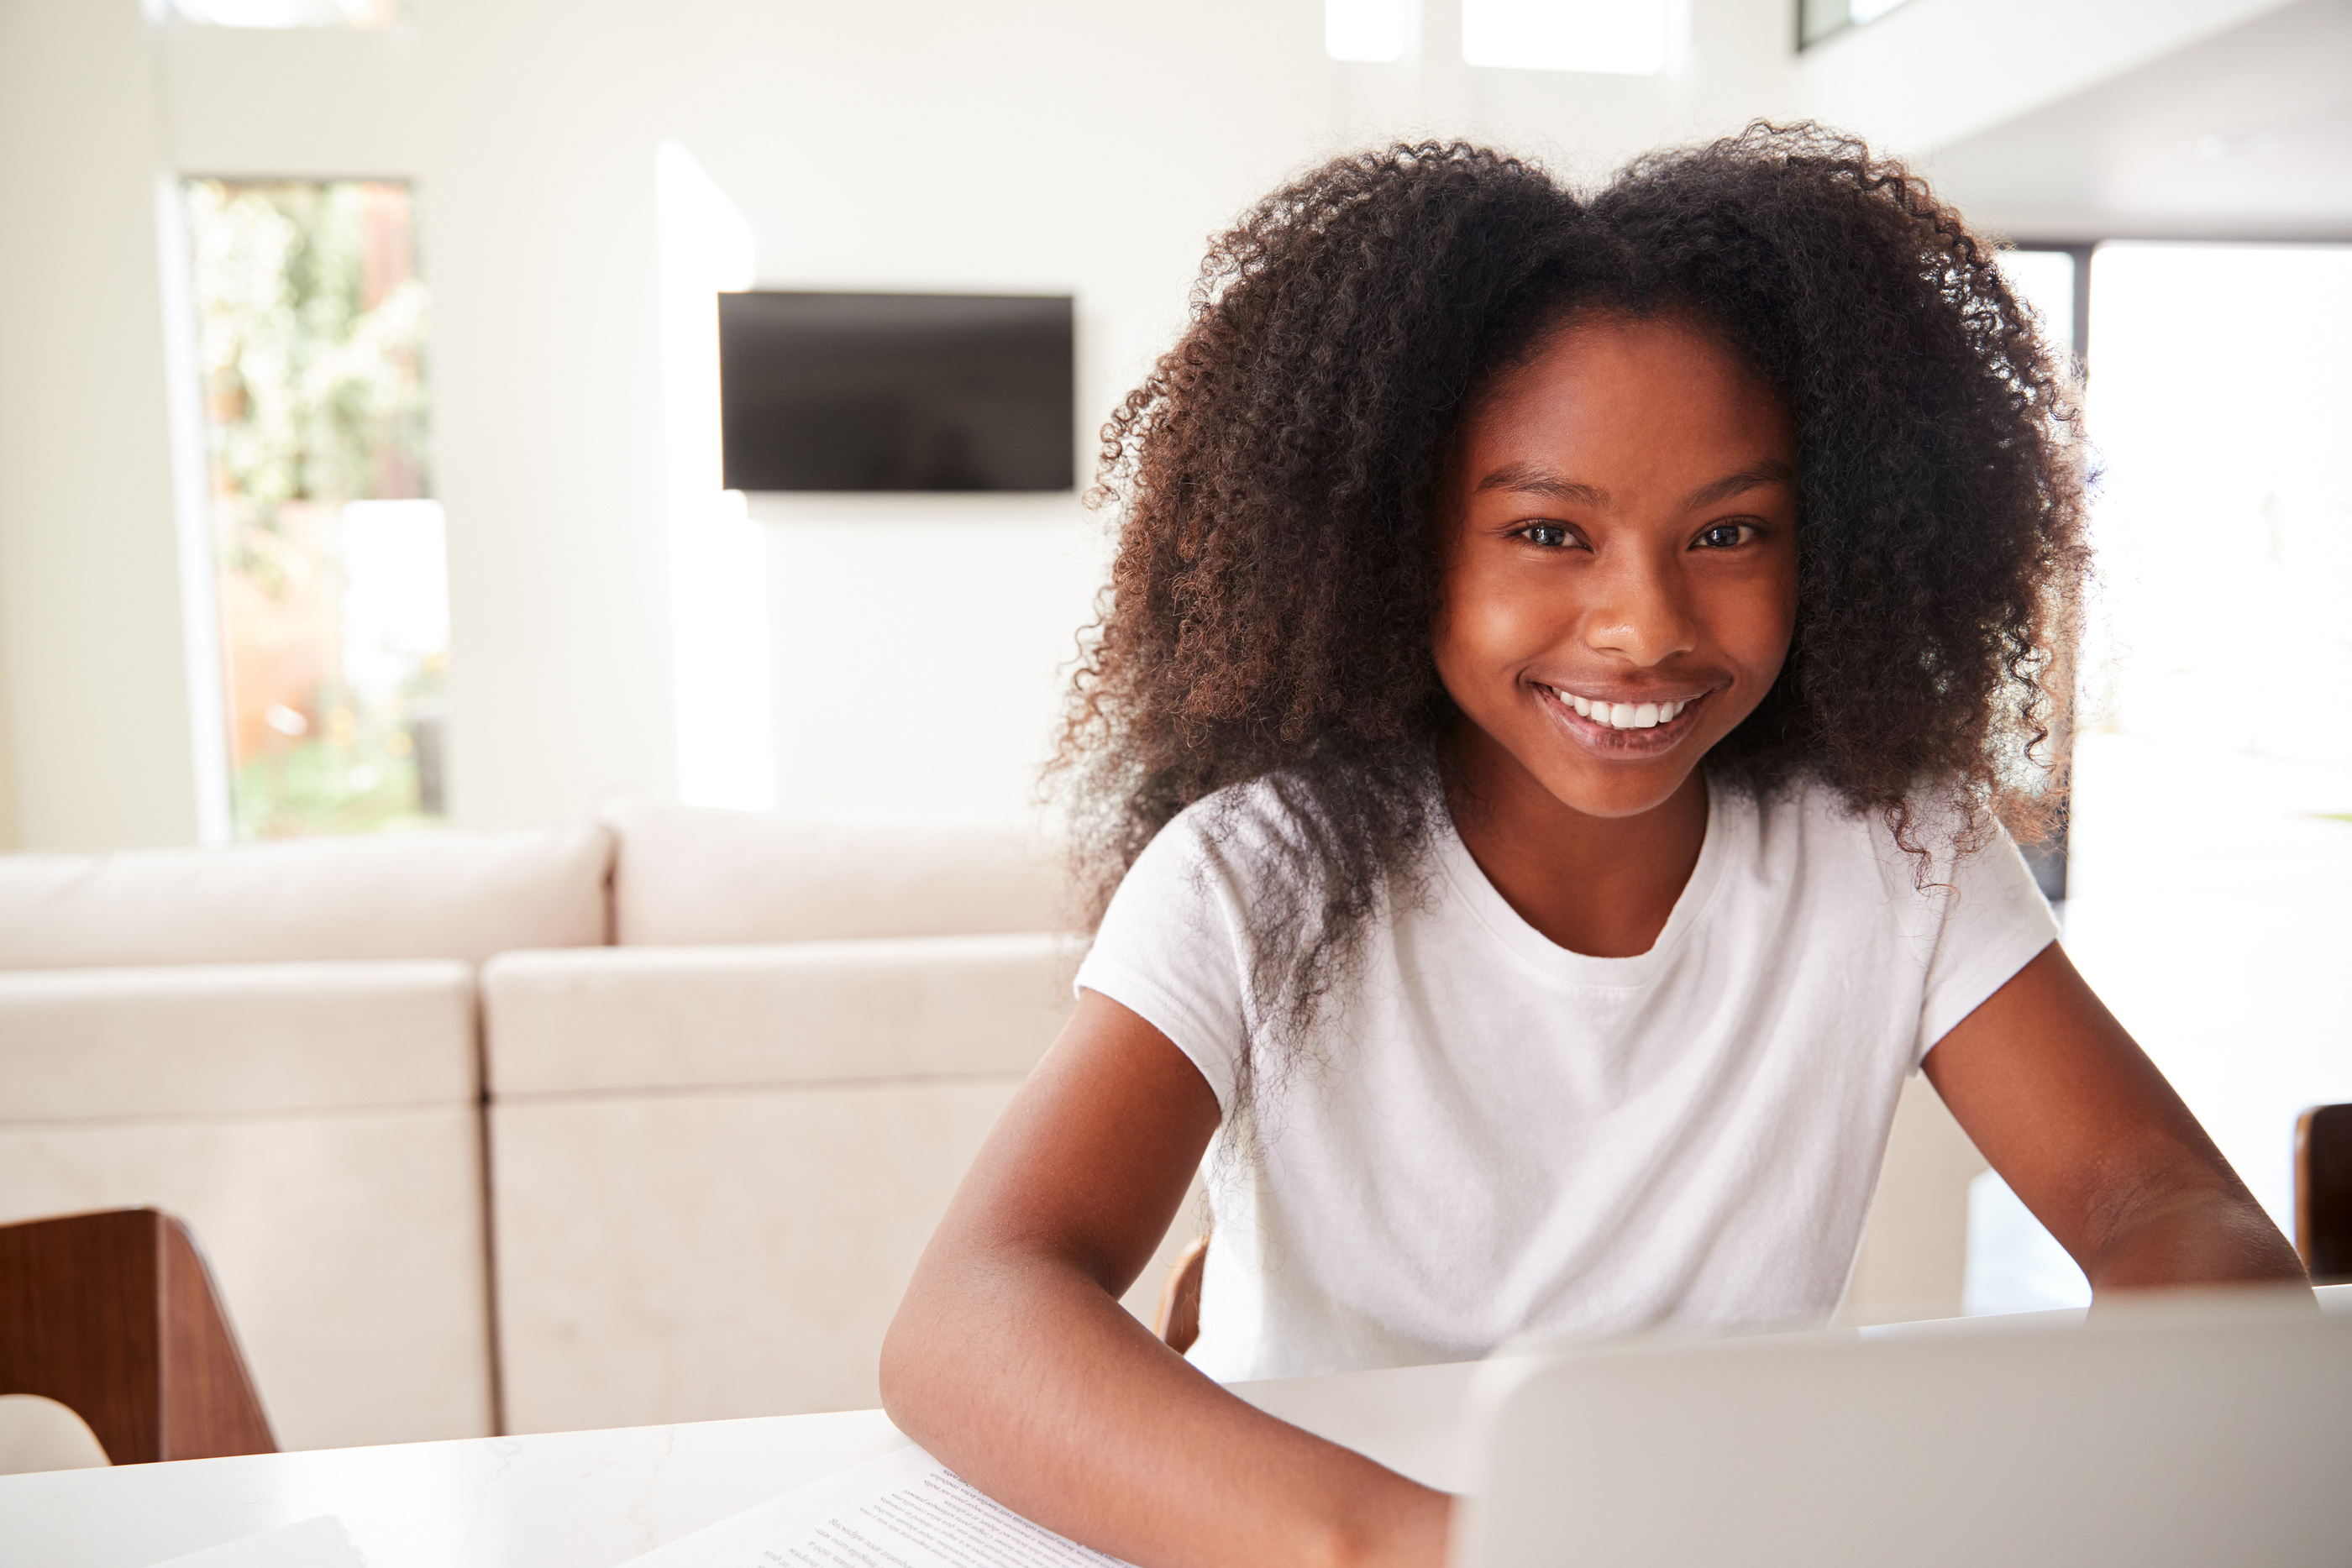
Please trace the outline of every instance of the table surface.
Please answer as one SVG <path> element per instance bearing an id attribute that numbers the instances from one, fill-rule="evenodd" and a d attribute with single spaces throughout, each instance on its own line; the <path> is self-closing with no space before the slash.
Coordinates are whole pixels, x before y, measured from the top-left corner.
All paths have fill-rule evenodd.
<path id="1" fill-rule="evenodd" d="M 606 1568 L 767 1500 L 908 1444 L 879 1410 L 288 1453 L 0 1477 L 0 1565 L 39 1564 L 43 1568 L 140 1568 L 323 1514 L 339 1516 L 372 1568 Z M 1479 1364 L 1468 1363 L 1235 1385 L 1233 1391 L 1262 1409 L 1444 1490 L 1463 1490 L 1461 1433 Z M 2083 1316 L 2074 1312 L 1865 1328 L 1860 1337 L 1960 1332 Z M 2321 1309 L 2352 1315 L 2352 1284 L 2320 1290 Z"/>
<path id="2" fill-rule="evenodd" d="M 373 1568 L 604 1568 L 784 1492 L 907 1444 L 879 1410 L 288 1453 L 0 1477 L 0 1563 L 61 1568 L 138 1568 L 321 1514 L 338 1515 Z M 1474 1364 L 1367 1372 L 1236 1385 L 1234 1391 L 1270 1413 L 1357 1449 L 1433 1486 L 1455 1485 L 1455 1441 Z"/>

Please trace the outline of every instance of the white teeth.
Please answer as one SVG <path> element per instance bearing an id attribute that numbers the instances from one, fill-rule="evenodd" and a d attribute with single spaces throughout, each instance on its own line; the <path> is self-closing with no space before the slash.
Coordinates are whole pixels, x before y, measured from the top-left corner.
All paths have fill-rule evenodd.
<path id="1" fill-rule="evenodd" d="M 1595 701 L 1556 687 L 1553 694 L 1564 704 L 1596 723 L 1621 729 L 1654 727 L 1674 721 L 1695 699 L 1662 703 L 1616 704 Z"/>

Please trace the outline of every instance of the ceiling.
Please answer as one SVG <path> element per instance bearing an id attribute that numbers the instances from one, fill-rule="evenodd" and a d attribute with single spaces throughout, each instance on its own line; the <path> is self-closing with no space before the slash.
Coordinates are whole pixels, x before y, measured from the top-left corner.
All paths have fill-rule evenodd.
<path id="1" fill-rule="evenodd" d="M 2263 17 L 1956 143 L 1919 164 L 1941 193 L 1990 229 L 2017 238 L 2082 240 L 2129 237 L 2352 240 L 2352 0 L 2298 0 Z"/>

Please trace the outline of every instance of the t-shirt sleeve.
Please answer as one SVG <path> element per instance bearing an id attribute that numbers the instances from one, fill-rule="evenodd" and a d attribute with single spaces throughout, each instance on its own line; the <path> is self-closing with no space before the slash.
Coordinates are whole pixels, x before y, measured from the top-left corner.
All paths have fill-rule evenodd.
<path id="1" fill-rule="evenodd" d="M 1194 1063 L 1215 1094 L 1221 1110 L 1230 1114 L 1238 1067 L 1248 1041 L 1243 967 L 1246 934 L 1241 919 L 1243 897 L 1223 858 L 1205 841 L 1193 812 L 1169 823 L 1129 867 L 1104 915 L 1092 946 L 1075 977 L 1074 989 L 1089 989 L 1121 1004 L 1160 1030 Z"/>
<path id="2" fill-rule="evenodd" d="M 1915 1065 L 1954 1027 L 1963 1020 L 2060 935 L 2057 922 L 2019 850 L 2005 831 L 1997 830 L 1994 837 L 1973 852 L 1959 858 L 1949 873 L 1949 891 L 1937 890 L 1943 914 L 1926 981 Z"/>

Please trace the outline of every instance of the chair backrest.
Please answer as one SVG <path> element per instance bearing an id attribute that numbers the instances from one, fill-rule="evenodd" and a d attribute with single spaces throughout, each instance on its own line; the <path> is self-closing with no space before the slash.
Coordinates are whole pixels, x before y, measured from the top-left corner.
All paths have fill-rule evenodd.
<path id="1" fill-rule="evenodd" d="M 2315 1285 L 2352 1283 L 2352 1103 L 2316 1107 L 2304 1113 L 2298 1121 L 2294 1148 L 2296 1246 Z"/>
<path id="2" fill-rule="evenodd" d="M 275 1452 L 275 1440 L 207 1270 L 184 1224 L 158 1210 L 142 1208 L 104 1211 L 0 1226 L 0 1393 L 36 1394 L 56 1400 L 81 1416 L 114 1464 Z"/>

